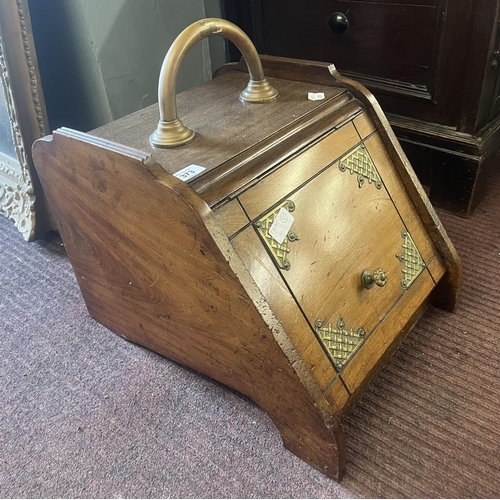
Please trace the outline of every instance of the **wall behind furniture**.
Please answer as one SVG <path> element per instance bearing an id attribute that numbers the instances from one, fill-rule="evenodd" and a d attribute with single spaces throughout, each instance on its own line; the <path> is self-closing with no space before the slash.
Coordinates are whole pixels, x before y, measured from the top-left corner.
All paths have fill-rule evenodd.
<path id="1" fill-rule="evenodd" d="M 63 126 L 86 131 L 157 102 L 158 77 L 163 58 L 174 39 L 186 26 L 204 17 L 222 17 L 221 0 L 28 0 L 42 82 L 51 130 Z M 214 70 L 227 61 L 225 43 L 223 37 L 213 37 L 196 45 L 187 56 L 181 68 L 178 80 L 178 92 L 209 80 Z"/>

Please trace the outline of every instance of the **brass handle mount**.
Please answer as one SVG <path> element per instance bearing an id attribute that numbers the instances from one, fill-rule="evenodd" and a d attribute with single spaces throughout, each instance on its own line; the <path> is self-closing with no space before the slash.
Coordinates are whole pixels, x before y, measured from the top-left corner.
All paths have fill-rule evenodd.
<path id="1" fill-rule="evenodd" d="M 388 279 L 386 272 L 380 268 L 376 268 L 373 272 L 368 270 L 363 271 L 361 278 L 362 283 L 364 287 L 368 289 L 372 288 L 374 284 L 380 287 L 384 287 L 387 283 Z"/>
<path id="2" fill-rule="evenodd" d="M 247 64 L 250 79 L 248 85 L 240 94 L 240 100 L 245 103 L 260 103 L 274 100 L 278 95 L 278 91 L 270 85 L 264 75 L 262 65 L 258 54 L 249 37 L 239 28 L 227 20 L 215 18 L 207 18 L 194 23 L 181 32 L 172 44 L 164 59 L 160 72 L 158 91 L 158 98 L 160 118 L 157 128 L 150 138 L 151 146 L 162 148 L 171 148 L 183 145 L 191 141 L 196 133 L 184 125 L 177 115 L 176 96 L 176 85 L 178 73 L 183 60 L 191 48 L 199 41 L 210 36 L 221 36 L 233 42 L 241 52 Z"/>

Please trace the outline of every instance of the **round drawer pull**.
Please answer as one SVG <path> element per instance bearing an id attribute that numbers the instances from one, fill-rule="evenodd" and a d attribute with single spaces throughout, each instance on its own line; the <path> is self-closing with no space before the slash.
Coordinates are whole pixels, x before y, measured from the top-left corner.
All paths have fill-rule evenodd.
<path id="1" fill-rule="evenodd" d="M 380 287 L 386 286 L 388 280 L 387 276 L 384 270 L 379 267 L 372 272 L 368 270 L 363 271 L 362 276 L 361 274 L 361 279 L 363 286 L 369 289 L 375 284 Z"/>
<path id="2" fill-rule="evenodd" d="M 339 12 L 335 12 L 330 15 L 327 22 L 329 27 L 333 33 L 338 34 L 342 34 L 347 30 L 349 26 L 349 22 L 347 18 L 343 13 Z"/>

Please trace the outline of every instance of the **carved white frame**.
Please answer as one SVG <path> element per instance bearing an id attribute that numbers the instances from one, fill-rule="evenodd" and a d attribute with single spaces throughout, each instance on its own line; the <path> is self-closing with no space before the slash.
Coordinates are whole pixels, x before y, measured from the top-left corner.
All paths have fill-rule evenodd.
<path id="1" fill-rule="evenodd" d="M 31 158 L 31 145 L 33 141 L 47 133 L 48 125 L 43 97 L 39 85 L 39 77 L 30 20 L 26 0 L 0 0 L 0 68 L 1 82 L 5 95 L 15 150 L 17 159 L 0 153 L 0 213 L 12 220 L 26 240 L 32 240 L 35 235 L 36 216 L 35 211 L 35 202 L 34 171 Z"/>

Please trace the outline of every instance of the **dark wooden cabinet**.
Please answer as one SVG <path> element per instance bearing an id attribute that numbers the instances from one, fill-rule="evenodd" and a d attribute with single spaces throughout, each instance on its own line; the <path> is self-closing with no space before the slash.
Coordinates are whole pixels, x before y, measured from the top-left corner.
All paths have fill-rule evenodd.
<path id="1" fill-rule="evenodd" d="M 363 83 L 376 95 L 421 181 L 428 186 L 431 199 L 434 203 L 462 215 L 469 215 L 479 201 L 500 144 L 500 67 L 499 2 L 495 0 L 314 0 L 307 2 L 292 0 L 225 0 L 226 16 L 245 30 L 253 40 L 260 53 L 330 62 L 344 75 Z M 348 22 L 348 28 L 342 32 L 342 26 L 337 30 L 332 13 L 338 13 Z"/>

